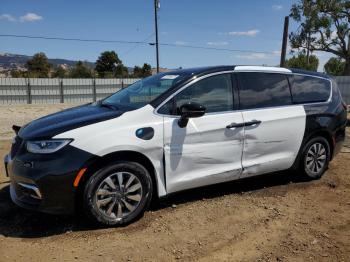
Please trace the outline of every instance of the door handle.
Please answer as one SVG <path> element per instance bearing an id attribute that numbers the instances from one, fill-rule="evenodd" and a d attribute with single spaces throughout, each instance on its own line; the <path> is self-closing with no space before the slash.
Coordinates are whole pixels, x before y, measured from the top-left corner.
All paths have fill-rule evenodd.
<path id="1" fill-rule="evenodd" d="M 244 126 L 249 126 L 258 125 L 263 121 L 257 120 L 251 120 L 253 121 L 246 122 L 245 121 Z"/>
<path id="2" fill-rule="evenodd" d="M 244 127 L 244 123 L 231 123 L 231 124 L 226 126 L 227 129 L 237 128 L 240 127 Z"/>
<path id="3" fill-rule="evenodd" d="M 260 124 L 262 122 L 259 120 L 253 120 L 248 122 L 242 123 L 231 123 L 231 124 L 226 126 L 227 129 L 238 128 L 240 127 L 251 126 Z"/>

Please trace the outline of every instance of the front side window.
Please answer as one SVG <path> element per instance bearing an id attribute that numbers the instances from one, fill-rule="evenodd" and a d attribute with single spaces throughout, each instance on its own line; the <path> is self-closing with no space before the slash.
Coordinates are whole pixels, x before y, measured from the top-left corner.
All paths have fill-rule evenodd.
<path id="1" fill-rule="evenodd" d="M 243 73 L 238 73 L 238 77 L 240 84 L 239 90 L 240 100 L 240 109 L 248 109 L 268 107 L 289 105 L 292 103 L 290 91 L 288 81 L 286 76 L 281 74 L 275 73 L 241 72 Z"/>
<path id="2" fill-rule="evenodd" d="M 292 82 L 291 86 L 291 90 L 294 103 L 303 103 L 318 102 L 322 102 L 327 101 L 330 95 L 330 81 L 320 78 L 308 76 L 299 75 L 295 75 L 291 77 Z"/>
<path id="3" fill-rule="evenodd" d="M 206 107 L 206 113 L 220 112 L 229 111 L 233 110 L 233 97 L 231 75 L 229 74 L 220 74 L 203 79 L 186 88 L 176 95 L 170 100 L 160 108 L 158 112 L 162 114 L 173 115 L 179 115 L 179 110 L 180 106 L 186 103 L 191 102 L 195 102 L 200 104 Z"/>
<path id="4" fill-rule="evenodd" d="M 113 105 L 117 107 L 126 107 L 134 109 L 140 108 L 144 106 L 172 87 L 180 82 L 185 80 L 191 76 L 187 73 L 183 73 L 179 74 L 170 72 L 168 73 L 162 73 L 152 76 L 148 77 L 137 82 L 123 89 L 102 101 L 103 104 L 108 104 Z"/>

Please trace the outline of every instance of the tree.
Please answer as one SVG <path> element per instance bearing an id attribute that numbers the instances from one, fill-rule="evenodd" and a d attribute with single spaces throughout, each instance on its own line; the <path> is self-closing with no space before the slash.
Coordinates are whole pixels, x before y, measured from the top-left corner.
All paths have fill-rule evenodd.
<path id="1" fill-rule="evenodd" d="M 123 71 L 121 65 L 122 67 L 122 62 L 114 51 L 106 51 L 102 53 L 101 54 L 97 60 L 96 63 L 95 69 L 99 76 L 100 77 L 106 77 L 116 75 L 116 70 L 118 69 L 120 74 Z"/>
<path id="2" fill-rule="evenodd" d="M 50 69 L 51 69 L 51 65 L 48 61 L 47 56 L 43 53 L 41 52 L 36 54 L 30 59 L 26 62 L 26 67 L 28 71 L 28 75 L 29 77 L 33 77 L 44 78 L 49 77 Z"/>
<path id="3" fill-rule="evenodd" d="M 16 70 L 14 69 L 10 71 L 11 77 L 14 78 L 19 78 L 28 77 L 27 73 L 26 71 Z"/>
<path id="4" fill-rule="evenodd" d="M 292 32 L 289 37 L 292 48 L 300 48 L 312 51 L 322 51 L 331 53 L 345 60 L 344 75 L 350 75 L 350 0 L 299 0 L 299 3 L 292 5 L 290 16 L 296 21 L 300 23 L 300 29 L 296 32 Z"/>
<path id="5" fill-rule="evenodd" d="M 135 66 L 133 72 L 133 76 L 137 78 L 143 78 L 151 75 L 152 74 L 151 67 L 149 64 L 145 63 L 142 68 L 138 66 Z"/>
<path id="6" fill-rule="evenodd" d="M 82 61 L 78 61 L 75 66 L 71 69 L 69 76 L 72 78 L 91 78 L 93 77 L 93 73 L 91 69 L 84 63 Z"/>
<path id="7" fill-rule="evenodd" d="M 324 67 L 324 69 L 326 73 L 334 76 L 338 76 L 343 74 L 344 72 L 345 67 L 345 63 L 342 59 L 338 58 L 332 57 L 327 62 Z"/>
<path id="8" fill-rule="evenodd" d="M 286 60 L 286 67 L 291 68 L 295 68 L 308 70 L 313 71 L 317 71 L 317 70 L 319 63 L 319 59 L 314 55 L 310 55 L 309 58 L 309 62 L 308 64 L 307 54 L 306 56 L 305 52 L 300 52 L 296 57 L 295 55 L 291 58 Z"/>
<path id="9" fill-rule="evenodd" d="M 56 67 L 52 74 L 52 77 L 55 78 L 63 78 L 67 76 L 68 72 L 64 67 L 60 66 Z"/>
<path id="10" fill-rule="evenodd" d="M 128 68 L 122 64 L 121 64 L 116 67 L 114 76 L 117 77 L 128 77 L 129 75 Z"/>
<path id="11" fill-rule="evenodd" d="M 152 70 L 151 65 L 150 65 L 146 63 L 145 62 L 142 68 L 144 78 L 145 77 L 151 76 L 152 74 Z"/>

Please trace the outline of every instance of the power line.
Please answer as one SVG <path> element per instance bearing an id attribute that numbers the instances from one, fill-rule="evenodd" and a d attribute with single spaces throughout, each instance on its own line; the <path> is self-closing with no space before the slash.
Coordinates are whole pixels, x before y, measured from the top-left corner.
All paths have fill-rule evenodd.
<path id="1" fill-rule="evenodd" d="M 152 42 L 142 41 L 135 41 L 117 40 L 113 40 L 91 39 L 72 38 L 54 37 L 39 36 L 25 35 L 3 34 L 0 34 L 0 37 L 24 38 L 32 39 L 53 40 L 66 41 L 89 42 L 109 43 L 132 44 L 137 44 L 154 45 L 156 44 Z M 251 53 L 270 54 L 274 54 L 274 52 L 272 51 L 260 51 L 244 49 L 237 49 L 221 48 L 201 46 L 183 44 L 163 43 L 159 43 L 159 45 L 164 46 L 177 47 L 184 48 L 199 49 L 219 51 L 235 52 L 244 53 Z"/>
<path id="2" fill-rule="evenodd" d="M 159 44 L 159 45 L 176 47 L 180 47 L 196 49 L 204 49 L 208 50 L 225 51 L 233 52 L 250 53 L 255 53 L 266 54 L 270 53 L 271 54 L 275 54 L 275 52 L 271 51 L 261 51 L 249 50 L 237 49 L 221 48 L 209 47 L 192 45 L 180 44 L 162 43 Z M 153 44 L 152 42 L 151 44 Z"/>
<path id="3" fill-rule="evenodd" d="M 37 36 L 27 35 L 23 35 L 5 34 L 0 34 L 0 37 L 4 37 L 23 38 L 35 39 L 52 40 L 69 41 L 88 42 L 93 42 L 108 43 L 112 43 L 131 44 L 148 44 L 148 43 L 140 41 L 135 41 L 115 40 L 111 40 L 91 39 L 72 38 L 54 37 Z"/>
<path id="4" fill-rule="evenodd" d="M 130 53 L 132 51 L 140 46 L 140 44 L 144 44 L 148 42 L 145 42 L 154 36 L 154 33 L 152 33 L 152 34 L 148 36 L 148 37 L 141 41 L 143 43 L 136 44 L 125 52 L 124 51 L 124 55 L 126 55 Z"/>

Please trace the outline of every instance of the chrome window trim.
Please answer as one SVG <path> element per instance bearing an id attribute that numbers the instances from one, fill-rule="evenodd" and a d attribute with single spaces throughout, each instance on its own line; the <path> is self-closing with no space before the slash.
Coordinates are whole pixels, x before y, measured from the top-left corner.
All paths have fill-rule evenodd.
<path id="1" fill-rule="evenodd" d="M 158 110 L 166 103 L 170 100 L 176 95 L 183 90 L 189 86 L 203 79 L 213 76 L 222 74 L 235 73 L 246 72 L 267 73 L 278 74 L 289 75 L 293 76 L 294 75 L 305 76 L 317 78 L 329 81 L 330 83 L 330 93 L 329 97 L 326 101 L 322 102 L 315 102 L 295 104 L 279 106 L 261 107 L 257 108 L 245 109 L 239 109 L 227 111 L 215 112 L 207 113 L 203 116 L 212 115 L 246 111 L 257 110 L 276 108 L 281 108 L 294 106 L 317 105 L 322 105 L 329 104 L 332 100 L 333 90 L 333 86 L 332 79 L 326 78 L 325 77 L 306 74 L 300 73 L 271 71 L 265 70 L 266 71 L 258 70 L 241 70 L 237 71 L 233 70 L 227 70 L 229 71 L 224 71 L 212 73 L 196 78 L 192 81 L 188 83 L 172 94 L 167 98 L 153 111 L 155 115 L 172 118 L 180 118 L 180 116 L 174 115 L 170 115 L 158 113 Z"/>

